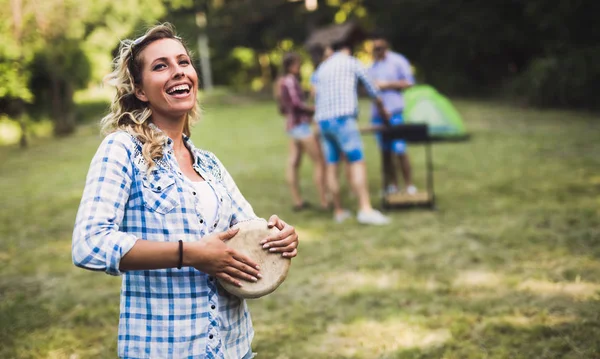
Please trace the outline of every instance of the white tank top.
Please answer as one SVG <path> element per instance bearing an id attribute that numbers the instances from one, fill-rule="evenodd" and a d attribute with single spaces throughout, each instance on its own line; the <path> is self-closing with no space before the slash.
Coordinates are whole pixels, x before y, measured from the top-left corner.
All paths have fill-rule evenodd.
<path id="1" fill-rule="evenodd" d="M 200 182 L 193 182 L 193 184 L 196 189 L 198 197 L 200 200 L 201 211 L 205 218 L 205 223 L 214 223 L 216 219 L 217 215 L 218 207 L 218 200 L 216 195 L 214 191 L 207 181 L 202 181 Z"/>

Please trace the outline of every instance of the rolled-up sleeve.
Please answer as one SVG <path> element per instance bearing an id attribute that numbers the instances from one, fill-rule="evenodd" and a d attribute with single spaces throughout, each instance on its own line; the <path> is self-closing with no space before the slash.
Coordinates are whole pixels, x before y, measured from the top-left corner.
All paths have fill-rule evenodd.
<path id="1" fill-rule="evenodd" d="M 358 79 L 364 86 L 367 92 L 371 98 L 375 98 L 379 96 L 380 92 L 379 88 L 375 85 L 369 77 L 365 68 L 356 60 L 355 63 L 355 72 Z"/>
<path id="2" fill-rule="evenodd" d="M 133 247 L 137 240 L 136 236 L 119 231 L 124 215 L 124 209 L 128 200 L 132 181 L 131 144 L 131 139 L 127 133 L 113 133 L 105 138 L 96 153 L 90 166 L 82 198 L 77 215 L 72 241 L 72 256 L 73 262 L 76 266 L 90 270 L 103 271 L 111 275 L 118 275 L 122 274 L 119 268 L 121 259 Z"/>
<path id="3" fill-rule="evenodd" d="M 406 60 L 402 59 L 399 59 L 396 63 L 397 75 L 398 79 L 407 81 L 410 85 L 414 85 L 415 81 L 410 63 Z"/>

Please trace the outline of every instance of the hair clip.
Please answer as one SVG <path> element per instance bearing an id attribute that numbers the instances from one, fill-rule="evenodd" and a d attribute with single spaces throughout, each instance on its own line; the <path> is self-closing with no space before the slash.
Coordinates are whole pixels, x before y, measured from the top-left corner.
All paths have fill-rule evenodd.
<path id="1" fill-rule="evenodd" d="M 132 42 L 132 45 L 135 46 L 142 42 L 146 37 L 144 34 L 143 36 L 139 37 Z"/>
<path id="2" fill-rule="evenodd" d="M 132 41 L 132 47 L 138 45 L 146 39 L 146 35 L 143 35 Z M 179 41 L 182 41 L 182 38 L 178 36 L 174 36 L 174 40 L 175 39 Z"/>

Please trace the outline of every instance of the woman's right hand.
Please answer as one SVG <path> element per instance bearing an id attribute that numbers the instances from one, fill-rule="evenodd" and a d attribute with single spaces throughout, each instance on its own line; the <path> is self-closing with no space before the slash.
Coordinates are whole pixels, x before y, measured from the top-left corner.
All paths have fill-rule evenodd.
<path id="1" fill-rule="evenodd" d="M 251 282 L 255 282 L 262 277 L 259 271 L 260 269 L 258 265 L 248 257 L 227 246 L 224 241 L 228 240 L 235 236 L 240 229 L 229 229 L 225 232 L 215 233 L 205 237 L 200 242 L 190 242 L 184 243 L 184 256 L 183 261 L 184 265 L 193 267 L 200 271 L 231 283 L 239 287 L 243 286 L 240 280 L 245 280 Z"/>

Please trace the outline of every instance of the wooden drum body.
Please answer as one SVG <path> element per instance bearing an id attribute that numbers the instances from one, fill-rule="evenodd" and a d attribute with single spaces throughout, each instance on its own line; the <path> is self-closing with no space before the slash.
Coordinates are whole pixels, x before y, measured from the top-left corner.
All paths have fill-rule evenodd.
<path id="1" fill-rule="evenodd" d="M 275 227 L 269 229 L 267 225 L 267 221 L 263 219 L 255 219 L 246 221 L 240 222 L 231 228 L 239 228 L 239 232 L 232 238 L 225 242 L 228 246 L 249 257 L 257 263 L 260 267 L 260 272 L 262 276 L 257 282 L 252 282 L 241 280 L 242 286 L 241 288 L 227 282 L 219 280 L 220 285 L 229 293 L 238 297 L 251 299 L 264 296 L 272 292 L 284 281 L 287 276 L 291 262 L 290 258 L 282 257 L 281 253 L 271 253 L 267 249 L 263 249 L 260 242 L 269 236 L 280 231 Z"/>

